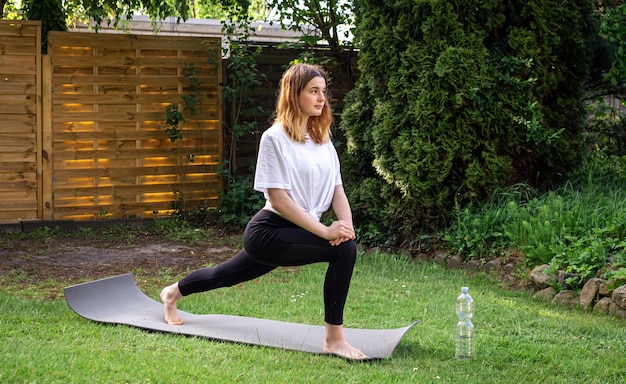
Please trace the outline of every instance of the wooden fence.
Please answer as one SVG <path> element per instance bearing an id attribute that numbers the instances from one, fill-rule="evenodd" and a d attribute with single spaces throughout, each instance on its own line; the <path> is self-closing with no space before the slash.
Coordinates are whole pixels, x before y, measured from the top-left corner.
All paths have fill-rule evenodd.
<path id="1" fill-rule="evenodd" d="M 221 108 L 219 87 L 221 80 L 221 40 L 213 38 L 166 37 L 55 32 L 49 34 L 48 54 L 44 61 L 44 74 L 51 74 L 44 82 L 44 121 L 43 132 L 50 132 L 50 137 L 44 136 L 44 174 L 53 174 L 52 179 L 44 178 L 43 188 L 44 218 L 63 219 L 95 218 L 108 216 L 139 217 L 172 210 L 178 203 L 185 209 L 216 204 L 219 181 L 216 171 L 220 161 L 221 140 L 220 135 Z M 173 103 L 186 117 L 180 126 L 182 139 L 172 142 L 166 132 L 166 109 Z"/>
<path id="2" fill-rule="evenodd" d="M 36 22 L 12 23 L 0 20 L 0 213 L 0 221 L 16 221 L 28 219 L 46 219 L 50 220 L 149 217 L 179 208 L 192 209 L 199 206 L 216 206 L 220 182 L 216 171 L 221 159 L 221 44 L 219 38 L 117 35 L 65 32 L 50 32 L 48 54 L 40 56 L 40 25 Z M 182 138 L 172 142 L 166 132 L 166 108 L 174 104 L 186 119 L 179 126 Z"/>
<path id="3" fill-rule="evenodd" d="M 0 22 L 0 222 L 17 218 L 39 218 L 42 211 L 41 190 L 41 152 L 37 150 L 41 145 L 41 90 L 40 86 L 41 62 L 40 48 L 41 44 L 41 33 L 40 22 Z"/>
<path id="4" fill-rule="evenodd" d="M 0 223 L 24 220 L 73 220 L 107 218 L 153 217 L 178 208 L 215 207 L 221 187 L 217 168 L 223 157 L 221 84 L 227 62 L 222 63 L 220 38 L 195 36 L 104 34 L 69 32 L 49 32 L 48 55 L 40 55 L 40 23 L 0 21 Z M 242 120 L 255 121 L 256 129 L 241 139 L 237 147 L 237 166 L 244 171 L 254 164 L 260 135 L 268 126 L 280 77 L 287 65 L 299 55 L 300 51 L 276 49 L 275 44 L 260 43 L 264 49 L 257 61 L 259 70 L 269 80 L 253 92 L 254 103 L 264 109 L 262 116 L 243 116 Z M 337 66 L 327 68 L 332 79 L 331 88 L 334 110 L 340 113 L 344 96 L 355 81 L 351 71 Z M 183 138 L 172 142 L 166 132 L 166 108 L 175 104 L 187 119 L 179 126 Z M 185 110 L 185 106 L 193 106 L 194 111 Z"/>

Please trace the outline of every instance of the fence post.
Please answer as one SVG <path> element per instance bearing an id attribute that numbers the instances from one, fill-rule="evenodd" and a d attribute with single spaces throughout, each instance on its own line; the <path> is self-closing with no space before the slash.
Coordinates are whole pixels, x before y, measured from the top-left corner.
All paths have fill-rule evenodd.
<path id="1" fill-rule="evenodd" d="M 53 127 L 52 114 L 52 68 L 50 55 L 42 55 L 42 120 L 41 143 L 41 158 L 42 156 L 41 168 L 42 178 L 41 176 L 43 211 L 42 219 L 46 220 L 54 220 L 53 181 L 53 160 L 52 131 Z"/>
<path id="2" fill-rule="evenodd" d="M 42 126 L 43 122 L 42 109 L 42 81 L 41 77 L 42 71 L 42 60 L 41 45 L 42 33 L 40 25 L 36 35 L 36 44 L 35 48 L 36 52 L 36 114 L 35 135 L 36 157 L 36 182 L 37 186 L 36 190 L 37 196 L 37 210 L 36 217 L 40 220 L 43 216 L 43 203 L 42 198 L 43 194 L 42 177 Z"/>

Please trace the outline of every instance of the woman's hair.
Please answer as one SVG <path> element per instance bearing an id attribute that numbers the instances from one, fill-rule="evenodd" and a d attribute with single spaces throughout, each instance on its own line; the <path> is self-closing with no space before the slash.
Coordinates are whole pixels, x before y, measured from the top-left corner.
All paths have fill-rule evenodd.
<path id="1" fill-rule="evenodd" d="M 292 66 L 285 71 L 280 81 L 277 99 L 275 117 L 274 122 L 280 122 L 287 133 L 293 140 L 300 142 L 305 142 L 305 136 L 299 129 L 303 116 L 299 103 L 299 96 L 309 82 L 316 77 L 323 77 L 328 85 L 328 79 L 326 73 L 320 66 L 308 64 L 300 63 Z M 328 142 L 330 138 L 330 129 L 333 119 L 327 91 L 324 91 L 326 98 L 321 114 L 318 116 L 309 116 L 308 121 L 309 137 L 318 144 Z"/>

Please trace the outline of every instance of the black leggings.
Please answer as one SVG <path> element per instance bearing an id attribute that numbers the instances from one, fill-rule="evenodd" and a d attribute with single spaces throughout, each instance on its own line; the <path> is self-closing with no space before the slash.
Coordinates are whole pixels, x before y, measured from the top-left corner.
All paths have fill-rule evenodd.
<path id="1" fill-rule="evenodd" d="M 183 296 L 229 286 L 256 278 L 269 272 L 279 266 L 297 266 L 320 262 L 329 262 L 324 284 L 325 322 L 334 325 L 343 325 L 343 312 L 356 259 L 356 246 L 353 240 L 344 242 L 337 246 L 331 246 L 329 242 L 301 228 L 271 211 L 261 210 L 249 222 L 244 233 L 244 248 L 228 261 L 214 267 L 198 269 L 179 281 L 178 286 Z"/>

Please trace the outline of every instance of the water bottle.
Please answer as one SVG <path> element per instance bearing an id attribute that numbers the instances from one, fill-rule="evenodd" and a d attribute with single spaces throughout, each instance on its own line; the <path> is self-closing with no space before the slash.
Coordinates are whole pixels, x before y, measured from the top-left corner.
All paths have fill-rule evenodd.
<path id="1" fill-rule="evenodd" d="M 472 320 L 474 309 L 474 300 L 469 294 L 469 287 L 461 287 L 461 293 L 456 300 L 456 313 L 459 320 L 456 327 L 456 359 L 469 359 L 474 357 L 475 353 L 475 329 Z"/>

